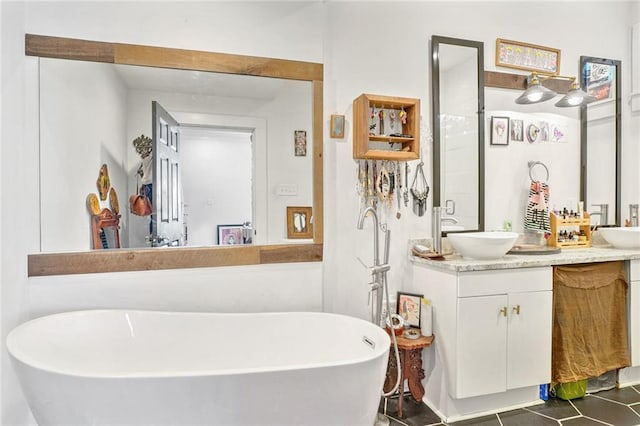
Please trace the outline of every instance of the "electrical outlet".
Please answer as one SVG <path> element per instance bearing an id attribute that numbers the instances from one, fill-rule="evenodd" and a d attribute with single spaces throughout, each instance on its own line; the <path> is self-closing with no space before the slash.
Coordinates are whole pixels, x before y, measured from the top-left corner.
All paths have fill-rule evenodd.
<path id="1" fill-rule="evenodd" d="M 276 190 L 276 195 L 285 196 L 293 196 L 297 195 L 297 185 L 295 184 L 278 184 Z"/>

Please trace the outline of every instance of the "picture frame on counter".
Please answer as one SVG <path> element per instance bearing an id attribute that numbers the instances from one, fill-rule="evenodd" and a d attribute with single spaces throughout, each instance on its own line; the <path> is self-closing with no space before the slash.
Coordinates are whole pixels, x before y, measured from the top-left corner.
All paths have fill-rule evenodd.
<path id="1" fill-rule="evenodd" d="M 420 328 L 421 312 L 421 300 L 424 295 L 401 292 L 397 292 L 396 313 L 403 318 L 405 326 L 411 327 Z"/>

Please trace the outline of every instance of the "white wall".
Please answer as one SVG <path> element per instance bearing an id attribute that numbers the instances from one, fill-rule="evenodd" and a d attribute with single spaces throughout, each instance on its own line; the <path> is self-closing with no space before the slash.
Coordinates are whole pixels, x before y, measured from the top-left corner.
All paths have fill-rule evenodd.
<path id="1" fill-rule="evenodd" d="M 485 68 L 493 69 L 495 39 L 499 37 L 555 47 L 562 49 L 562 74 L 576 75 L 580 55 L 622 59 L 624 104 L 628 100 L 630 52 L 630 2 L 535 2 L 540 10 L 553 10 L 543 15 L 522 13 L 528 5 L 518 2 L 393 2 L 315 2 L 202 3 L 180 2 L 106 4 L 95 2 L 0 3 L 2 24 L 2 152 L 1 192 L 2 246 L 2 335 L 29 316 L 64 310 L 101 306 L 228 310 L 297 309 L 341 312 L 368 318 L 367 287 L 369 275 L 356 259 L 372 263 L 372 228 L 368 219 L 363 232 L 355 229 L 360 205 L 356 193 L 356 164 L 352 158 L 352 101 L 362 93 L 416 97 L 422 100 L 424 159 L 429 177 L 432 146 L 429 142 L 430 112 L 428 39 L 433 34 L 485 41 Z M 330 113 L 346 114 L 346 138 L 324 141 L 325 263 L 175 271 L 130 273 L 26 279 L 26 254 L 38 251 L 38 224 L 37 149 L 37 99 L 31 83 L 37 80 L 35 59 L 24 57 L 24 32 L 227 52 L 321 62 L 325 64 L 324 102 L 326 135 Z M 380 215 L 392 231 L 391 270 L 389 276 L 392 293 L 411 280 L 411 268 L 406 256 L 408 238 L 429 236 L 430 213 L 420 218 L 404 208 L 400 220 L 395 219 L 395 209 L 384 209 Z M 623 110 L 624 173 L 623 204 L 638 200 L 638 120 Z M 2 360 L 2 425 L 23 425 L 28 415 L 4 350 Z M 497 190 L 515 197 L 522 193 L 521 182 L 500 181 Z M 498 158 L 487 158 L 487 169 L 503 167 Z M 584 31 L 582 22 L 597 22 L 598 31 Z M 518 163 L 513 170 L 520 177 L 528 172 Z M 486 219 L 502 224 L 503 216 Z M 371 24 L 384 22 L 385 32 Z M 267 292 L 255 303 L 255 292 Z M 186 282 L 191 291 L 183 292 Z"/>
<path id="2" fill-rule="evenodd" d="M 69 61 L 42 58 L 40 62 L 40 100 L 41 210 L 42 252 L 56 251 L 87 250 L 93 247 L 91 234 L 90 215 L 86 206 L 86 198 L 90 193 L 99 196 L 96 183 L 102 163 L 107 165 L 111 184 L 126 210 L 128 198 L 126 159 L 127 149 L 125 144 L 127 115 L 125 86 L 113 68 L 91 62 Z M 101 208 L 110 207 L 108 196 L 101 204 Z M 126 230 L 126 214 L 123 214 L 122 227 Z M 126 246 L 126 233 L 122 232 Z"/>

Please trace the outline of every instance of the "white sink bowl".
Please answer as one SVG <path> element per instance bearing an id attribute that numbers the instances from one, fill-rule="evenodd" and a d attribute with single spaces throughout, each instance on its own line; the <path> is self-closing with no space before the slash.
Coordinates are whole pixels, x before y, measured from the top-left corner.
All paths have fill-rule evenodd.
<path id="1" fill-rule="evenodd" d="M 603 238 L 615 248 L 624 249 L 636 249 L 640 248 L 640 227 L 604 227 L 602 228 L 598 228 L 598 232 L 603 236 Z"/>
<path id="2" fill-rule="evenodd" d="M 455 251 L 461 254 L 463 258 L 476 259 L 495 259 L 500 258 L 506 254 L 513 246 L 519 234 L 513 232 L 508 232 L 497 231 L 493 232 L 448 233 L 447 237 Z"/>

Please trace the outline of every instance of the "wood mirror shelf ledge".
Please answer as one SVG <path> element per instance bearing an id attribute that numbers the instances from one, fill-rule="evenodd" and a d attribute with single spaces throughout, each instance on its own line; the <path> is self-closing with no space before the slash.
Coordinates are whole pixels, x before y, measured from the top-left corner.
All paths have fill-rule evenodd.
<path id="1" fill-rule="evenodd" d="M 230 247 L 195 247 L 128 249 L 32 254 L 28 256 L 28 277 L 39 276 L 208 267 L 212 267 L 301 262 L 320 262 L 323 258 L 323 65 L 318 63 L 180 49 L 26 34 L 25 39 L 25 54 L 31 56 L 188 70 L 257 76 L 307 81 L 312 83 L 313 123 L 313 242 L 302 244 L 257 245 Z"/>

